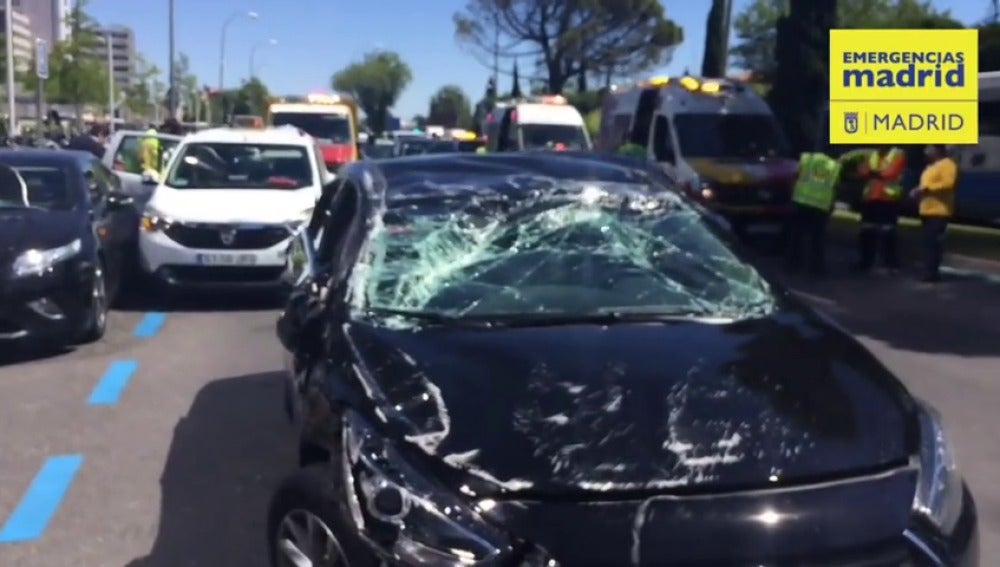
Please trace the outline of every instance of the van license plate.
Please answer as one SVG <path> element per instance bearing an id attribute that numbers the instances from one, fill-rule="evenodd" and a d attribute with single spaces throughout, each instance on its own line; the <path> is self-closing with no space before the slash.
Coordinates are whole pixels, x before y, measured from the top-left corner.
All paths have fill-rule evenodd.
<path id="1" fill-rule="evenodd" d="M 221 266 L 251 266 L 256 264 L 256 255 L 252 254 L 199 254 L 196 258 L 198 264 L 202 265 Z"/>

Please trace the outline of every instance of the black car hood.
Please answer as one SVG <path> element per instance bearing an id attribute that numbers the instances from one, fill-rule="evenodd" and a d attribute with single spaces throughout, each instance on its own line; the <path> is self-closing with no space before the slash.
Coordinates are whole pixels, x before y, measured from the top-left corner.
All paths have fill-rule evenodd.
<path id="1" fill-rule="evenodd" d="M 82 214 L 78 211 L 54 211 L 24 208 L 26 209 L 0 209 L 0 261 L 9 262 L 20 253 L 30 249 L 47 249 L 65 245 L 82 235 L 83 225 Z"/>
<path id="2" fill-rule="evenodd" d="M 727 325 L 680 323 L 490 329 L 449 328 L 397 331 L 353 322 L 348 331 L 364 375 L 377 382 L 388 411 L 402 413 L 413 428 L 407 439 L 446 463 L 508 490 L 541 493 L 623 490 L 720 490 L 829 479 L 905 462 L 913 446 L 913 402 L 900 383 L 851 338 L 806 309 L 795 309 L 766 318 Z"/>

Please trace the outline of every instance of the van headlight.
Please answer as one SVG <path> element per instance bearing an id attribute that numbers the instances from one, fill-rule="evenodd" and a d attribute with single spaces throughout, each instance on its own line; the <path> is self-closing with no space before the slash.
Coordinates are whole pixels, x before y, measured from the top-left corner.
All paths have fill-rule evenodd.
<path id="1" fill-rule="evenodd" d="M 344 437 L 347 465 L 354 485 L 348 487 L 346 496 L 361 530 L 370 540 L 403 564 L 433 567 L 494 564 L 512 552 L 510 541 L 503 533 L 483 520 L 475 508 L 431 481 L 405 462 L 397 450 L 355 413 L 348 411 L 344 426 Z"/>
<path id="2" fill-rule="evenodd" d="M 169 228 L 174 222 L 154 208 L 147 206 L 144 210 L 140 221 L 140 225 L 142 229 L 148 232 L 152 232 L 163 231 Z"/>
<path id="3" fill-rule="evenodd" d="M 67 244 L 58 247 L 47 249 L 31 249 L 20 254 L 13 263 L 13 271 L 14 277 L 25 277 L 35 275 L 42 275 L 59 263 L 78 255 L 82 249 L 82 241 L 78 238 Z"/>
<path id="4" fill-rule="evenodd" d="M 945 533 L 951 533 L 962 511 L 963 489 L 962 478 L 958 473 L 951 445 L 942 424 L 940 416 L 932 407 L 921 403 L 919 414 L 921 439 L 920 466 L 917 490 L 913 505 L 916 512 L 929 520 Z"/>

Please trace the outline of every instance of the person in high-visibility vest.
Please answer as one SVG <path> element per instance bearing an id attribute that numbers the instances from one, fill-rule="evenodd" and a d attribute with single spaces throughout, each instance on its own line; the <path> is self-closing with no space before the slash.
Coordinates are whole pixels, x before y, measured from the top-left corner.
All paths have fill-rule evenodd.
<path id="1" fill-rule="evenodd" d="M 858 243 L 859 251 L 859 260 L 855 270 L 867 273 L 873 266 L 878 252 L 885 267 L 894 272 L 900 267 L 897 252 L 897 230 L 902 194 L 901 179 L 906 167 L 905 153 L 899 148 L 882 147 L 872 152 L 868 159 L 861 163 L 859 174 L 866 181 L 861 200 L 861 224 Z"/>
<path id="2" fill-rule="evenodd" d="M 810 272 L 816 275 L 823 275 L 826 270 L 825 250 L 826 244 L 826 231 L 830 214 L 832 210 L 842 167 L 841 162 L 822 153 L 804 153 L 800 157 L 798 178 L 793 190 L 793 212 L 789 220 L 787 258 L 787 266 L 790 271 L 798 271 L 802 262 L 802 248 L 807 247 L 807 261 Z"/>
<path id="3" fill-rule="evenodd" d="M 923 226 L 924 267 L 923 282 L 936 282 L 940 280 L 940 267 L 943 260 L 945 236 L 948 222 L 954 214 L 955 202 L 955 192 L 958 174 L 957 163 L 947 155 L 943 145 L 929 145 L 925 152 L 928 162 L 920 178 L 919 186 L 910 192 L 910 196 L 919 199 L 919 214 Z"/>
<path id="4" fill-rule="evenodd" d="M 140 167 L 143 175 L 158 176 L 161 168 L 160 144 L 156 129 L 148 129 L 140 144 Z"/>
<path id="5" fill-rule="evenodd" d="M 632 142 L 626 142 L 619 147 L 616 154 L 639 158 L 648 158 L 648 152 L 647 148 Z"/>

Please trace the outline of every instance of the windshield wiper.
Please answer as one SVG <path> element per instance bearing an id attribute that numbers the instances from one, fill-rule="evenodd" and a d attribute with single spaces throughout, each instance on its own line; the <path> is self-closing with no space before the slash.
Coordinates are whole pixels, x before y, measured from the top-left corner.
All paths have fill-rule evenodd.
<path id="1" fill-rule="evenodd" d="M 395 316 L 408 318 L 432 325 L 450 326 L 503 327 L 536 327 L 582 325 L 608 325 L 638 323 L 662 323 L 685 322 L 724 323 L 732 319 L 700 310 L 654 311 L 645 312 L 641 311 L 610 310 L 597 312 L 583 313 L 538 312 L 532 313 L 455 314 L 437 312 L 387 308 L 369 308 L 366 314 L 378 317 Z"/>
<path id="2" fill-rule="evenodd" d="M 426 324 L 438 326 L 470 326 L 487 327 L 492 326 L 490 322 L 481 319 L 458 316 L 440 312 L 380 307 L 370 307 L 365 312 L 366 316 L 375 318 L 398 317 L 406 318 Z"/>
<path id="3" fill-rule="evenodd" d="M 670 311 L 648 311 L 607 310 L 598 312 L 582 313 L 564 313 L 554 312 L 503 314 L 487 314 L 470 316 L 474 319 L 488 321 L 494 326 L 511 327 L 582 325 L 606 325 L 645 323 L 706 322 L 726 322 L 727 318 L 714 316 L 710 313 L 698 310 Z"/>

